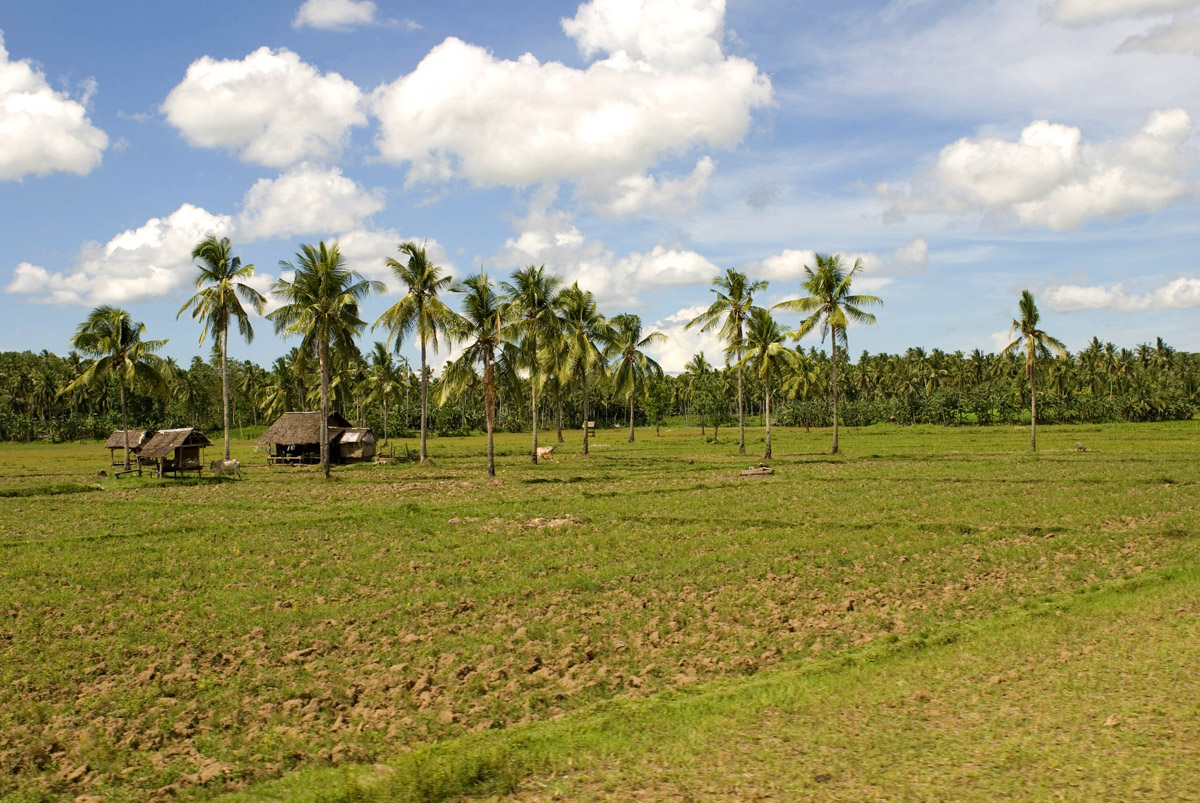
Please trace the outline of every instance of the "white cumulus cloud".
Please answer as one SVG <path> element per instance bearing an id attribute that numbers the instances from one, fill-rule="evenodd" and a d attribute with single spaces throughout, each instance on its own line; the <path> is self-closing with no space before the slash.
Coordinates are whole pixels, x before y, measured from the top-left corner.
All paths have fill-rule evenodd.
<path id="1" fill-rule="evenodd" d="M 381 122 L 376 144 L 385 161 L 408 164 L 411 181 L 432 181 L 463 177 L 477 184 L 519 186 L 559 180 L 583 181 L 593 188 L 606 181 L 621 185 L 595 201 L 615 213 L 663 203 L 666 196 L 685 196 L 707 179 L 711 164 L 702 160 L 691 178 L 675 184 L 643 175 L 663 158 L 677 156 L 699 147 L 726 148 L 735 146 L 747 133 L 753 110 L 772 102 L 771 81 L 750 61 L 720 53 L 724 3 L 693 0 L 645 0 L 635 2 L 601 0 L 580 6 L 577 17 L 562 24 L 589 56 L 602 51 L 609 55 L 580 70 L 557 62 L 542 63 L 531 53 L 514 60 L 500 60 L 484 49 L 450 37 L 433 49 L 410 74 L 376 89 L 371 107 Z"/>
<path id="2" fill-rule="evenodd" d="M 1144 51 L 1161 53 L 1174 52 L 1190 53 L 1200 55 L 1200 17 L 1191 15 L 1154 26 L 1144 34 L 1136 35 L 1129 38 L 1118 48 L 1118 52 Z"/>
<path id="3" fill-rule="evenodd" d="M 580 187 L 580 196 L 592 199 L 597 211 L 608 216 L 619 217 L 650 213 L 674 215 L 694 209 L 701 201 L 715 168 L 715 163 L 709 156 L 701 158 L 690 175 L 680 179 L 670 179 L 652 176 L 644 173 L 619 179 L 614 182 L 608 181 L 583 182 Z"/>
<path id="4" fill-rule="evenodd" d="M 1200 279 L 1180 277 L 1145 293 L 1132 292 L 1123 284 L 1085 286 L 1081 285 L 1058 285 L 1043 291 L 1040 297 L 1044 299 L 1048 307 L 1056 311 L 1065 312 L 1106 309 L 1122 312 L 1140 312 L 1150 310 L 1189 309 L 1200 308 Z"/>
<path id="5" fill-rule="evenodd" d="M 243 239 L 251 240 L 290 236 L 305 233 L 332 233 L 351 230 L 362 226 L 364 219 L 385 207 L 382 192 L 378 190 L 366 190 L 352 180 L 344 176 L 338 168 L 322 168 L 303 162 L 275 179 L 261 179 L 248 190 L 243 201 L 243 210 L 238 219 L 238 232 Z"/>
<path id="6" fill-rule="evenodd" d="M 110 143 L 105 132 L 93 125 L 87 115 L 87 99 L 96 86 L 90 81 L 82 98 L 77 100 L 51 88 L 42 73 L 27 60 L 11 61 L 0 30 L 0 181 L 18 179 L 28 175 L 45 175 L 53 172 L 88 173 L 100 164 L 103 153 Z"/>
<path id="7" fill-rule="evenodd" d="M 365 244 L 372 242 L 372 233 L 364 229 L 365 219 L 384 205 L 380 191 L 364 189 L 334 169 L 323 170 L 304 164 L 276 178 L 260 180 L 246 192 L 239 215 L 217 214 L 187 203 L 168 216 L 150 219 L 143 225 L 114 236 L 107 244 L 87 243 L 82 247 L 72 270 L 56 272 L 24 261 L 17 265 L 5 292 L 30 296 L 35 301 L 54 304 L 127 304 L 172 297 L 195 278 L 192 248 L 210 234 L 230 237 L 236 244 L 269 238 L 311 234 L 332 239 L 344 234 L 347 246 L 343 251 L 356 269 L 374 277 L 383 273 L 382 266 L 368 263 L 375 255 Z M 269 273 L 257 277 L 259 289 L 270 284 Z"/>
<path id="8" fill-rule="evenodd" d="M 1098 145 L 1085 144 L 1078 128 L 1041 121 L 1030 124 L 1015 142 L 992 137 L 979 139 L 965 138 L 943 148 L 934 164 L 905 187 L 879 185 L 878 193 L 892 202 L 888 217 L 899 220 L 910 214 L 979 212 L 996 222 L 1015 222 L 1025 226 L 1043 226 L 1056 230 L 1074 229 L 1093 218 L 1118 218 L 1131 213 L 1158 210 L 1192 193 L 1195 184 L 1186 176 L 1191 164 L 1181 148 L 1194 130 L 1190 116 L 1180 108 L 1152 113 L 1141 130 L 1130 139 Z"/>
<path id="9" fill-rule="evenodd" d="M 193 146 L 234 149 L 244 161 L 280 168 L 305 160 L 335 159 L 347 143 L 351 126 L 366 124 L 362 94 L 355 84 L 336 73 L 323 74 L 286 48 L 275 51 L 263 46 L 241 60 L 216 60 L 206 55 L 190 65 L 183 80 L 169 93 L 161 108 L 167 119 Z"/>
<path id="10" fill-rule="evenodd" d="M 355 27 L 375 24 L 377 8 L 375 3 L 370 0 L 306 0 L 298 10 L 292 24 L 293 28 L 311 27 L 325 30 L 344 31 Z"/>

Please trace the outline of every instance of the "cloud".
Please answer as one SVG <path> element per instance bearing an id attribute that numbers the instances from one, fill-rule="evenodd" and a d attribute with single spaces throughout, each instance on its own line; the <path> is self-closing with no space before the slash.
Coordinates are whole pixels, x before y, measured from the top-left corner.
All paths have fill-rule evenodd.
<path id="1" fill-rule="evenodd" d="M 1083 143 L 1081 129 L 1039 120 L 1026 127 L 1016 142 L 991 137 L 978 139 L 964 138 L 943 148 L 934 164 L 906 186 L 879 185 L 877 192 L 892 203 L 887 218 L 900 221 L 910 214 L 942 213 L 956 215 L 977 212 L 997 224 L 1013 222 L 1025 226 L 1043 226 L 1056 230 L 1075 229 L 1092 218 L 1118 218 L 1135 212 L 1154 211 L 1179 200 L 1194 190 L 1194 183 L 1185 176 L 1191 162 L 1181 151 L 1193 128 L 1191 117 L 1181 108 L 1151 113 L 1142 129 L 1129 139 L 1095 146 Z"/>
<path id="2" fill-rule="evenodd" d="M 1200 18 L 1194 15 L 1180 18 L 1152 27 L 1147 33 L 1130 37 L 1116 50 L 1120 53 L 1142 51 L 1158 53 L 1181 52 L 1200 55 Z"/>
<path id="3" fill-rule="evenodd" d="M 387 283 L 389 295 L 407 292 L 407 288 L 401 286 L 386 263 L 388 257 L 404 263 L 404 258 L 397 249 L 401 243 L 412 241 L 425 248 L 427 256 L 434 264 L 446 268 L 453 276 L 454 266 L 445 247 L 437 240 L 400 235 L 396 229 L 372 230 L 358 229 L 343 233 L 337 238 L 340 250 L 350 268 L 372 279 Z"/>
<path id="4" fill-rule="evenodd" d="M 47 83 L 45 77 L 29 60 L 11 61 L 0 30 L 0 181 L 20 179 L 29 175 L 41 176 L 54 172 L 66 172 L 85 175 L 98 166 L 109 143 L 108 134 L 93 125 L 87 115 L 87 104 L 96 87 L 94 80 L 85 82 L 81 99 L 73 100 L 66 93 L 53 90 Z"/>
<path id="5" fill-rule="evenodd" d="M 674 215 L 694 209 L 701 201 L 716 164 L 709 156 L 704 156 L 698 162 L 692 174 L 682 179 L 667 179 L 654 177 L 644 173 L 623 178 L 613 182 L 604 181 L 586 182 L 581 185 L 579 195 L 593 199 L 596 210 L 602 214 L 614 217 L 626 217 L 638 214 L 654 213 L 664 215 Z"/>
<path id="6" fill-rule="evenodd" d="M 376 24 L 377 5 L 370 0 L 306 0 L 300 8 L 292 22 L 292 27 L 297 29 L 308 27 L 336 31 L 346 31 L 356 27 Z"/>
<path id="7" fill-rule="evenodd" d="M 633 252 L 617 258 L 601 241 L 587 238 L 576 226 L 568 213 L 551 208 L 555 197 L 553 188 L 542 190 L 533 198 L 528 215 L 517 223 L 517 235 L 508 239 L 502 252 L 492 262 L 503 267 L 519 267 L 531 264 L 550 264 L 567 283 L 578 282 L 581 288 L 592 291 L 599 301 L 631 306 L 640 303 L 639 294 L 656 288 L 705 285 L 721 271 L 716 265 L 698 253 L 686 249 L 657 245 L 645 253 Z"/>
<path id="8" fill-rule="evenodd" d="M 581 70 L 555 62 L 543 63 L 528 53 L 515 60 L 500 60 L 484 49 L 450 37 L 430 51 L 413 72 L 375 90 L 371 107 L 381 122 L 376 144 L 384 161 L 409 164 L 409 181 L 445 181 L 459 176 L 479 185 L 519 186 L 561 180 L 583 181 L 593 188 L 606 181 L 622 187 L 596 200 L 616 211 L 663 203 L 666 195 L 691 192 L 692 184 L 675 185 L 643 175 L 663 158 L 678 156 L 698 147 L 729 148 L 740 142 L 749 128 L 752 110 L 772 102 L 771 81 L 749 60 L 720 54 L 723 3 L 692 0 L 644 0 L 640 3 L 599 1 L 580 6 L 577 17 L 562 24 L 589 56 L 604 50 L 609 55 Z M 702 159 L 690 181 L 697 186 L 711 170 L 711 165 Z"/>
<path id="9" fill-rule="evenodd" d="M 350 127 L 366 124 L 362 94 L 356 85 L 336 73 L 322 74 L 285 48 L 275 51 L 263 46 L 241 60 L 215 60 L 206 55 L 190 65 L 183 80 L 169 93 L 161 108 L 167 119 L 194 146 L 235 150 L 243 161 L 281 168 L 306 160 L 326 160 L 338 157 L 348 141 Z"/>
<path id="10" fill-rule="evenodd" d="M 652 63 L 684 68 L 697 63 L 713 63 L 721 61 L 725 6 L 724 0 L 593 0 L 578 7 L 575 18 L 561 20 L 564 33 L 576 40 L 582 56 L 589 59 L 600 53 L 626 53 L 633 58 Z"/>
<path id="11" fill-rule="evenodd" d="M 675 374 L 682 373 L 695 354 L 703 352 L 709 364 L 720 365 L 724 363 L 724 344 L 715 331 L 702 332 L 699 328 L 685 329 L 686 323 L 705 310 L 705 306 L 686 307 L 652 324 L 647 331 L 661 331 L 667 338 L 666 342 L 653 344 L 646 349 L 647 353 L 658 362 L 665 372 Z"/>
<path id="12" fill-rule="evenodd" d="M 13 281 L 5 288 L 6 292 L 35 295 L 37 301 L 52 304 L 128 304 L 168 297 L 187 284 L 195 273 L 191 252 L 194 245 L 210 234 L 225 236 L 233 226 L 230 217 L 214 215 L 199 207 L 185 204 L 165 218 L 153 218 L 139 228 L 127 230 L 103 245 L 94 242 L 85 244 L 81 249 L 75 270 L 70 273 L 52 272 L 24 261 L 15 268 Z"/>
<path id="13" fill-rule="evenodd" d="M 1200 5 L 1200 0 L 1057 0 L 1050 13 L 1050 19 L 1063 24 L 1087 24 L 1125 17 L 1145 16 L 1186 10 Z"/>
<path id="14" fill-rule="evenodd" d="M 329 234 L 361 227 L 364 220 L 384 207 L 383 193 L 379 190 L 365 190 L 354 181 L 344 176 L 338 168 L 324 169 L 303 162 L 275 179 L 260 179 L 245 194 L 242 212 L 237 219 L 238 233 L 242 239 L 252 240 L 291 236 L 304 233 L 318 233 Z"/>
<path id="15" fill-rule="evenodd" d="M 1121 312 L 1142 312 L 1150 310 L 1189 309 L 1200 308 L 1200 279 L 1181 277 L 1143 294 L 1131 293 L 1123 283 L 1090 286 L 1072 285 L 1058 285 L 1044 290 L 1040 296 L 1049 308 L 1061 312 L 1105 309 Z"/>
<path id="16" fill-rule="evenodd" d="M 362 188 L 335 169 L 323 170 L 304 164 L 276 178 L 259 180 L 244 196 L 241 212 L 235 216 L 214 213 L 187 203 L 166 217 L 149 219 L 143 226 L 123 232 L 104 245 L 89 242 L 82 247 L 72 270 L 58 273 L 27 262 L 19 263 L 5 292 L 31 296 L 35 302 L 58 304 L 128 304 L 171 297 L 193 280 L 196 266 L 190 254 L 195 245 L 210 234 L 229 237 L 237 243 L 305 234 L 332 235 L 345 234 L 344 254 L 353 261 L 373 256 L 369 247 L 375 234 L 364 229 L 365 218 L 383 207 L 382 193 Z M 395 238 L 390 230 L 377 236 Z M 384 272 L 379 264 L 374 273 Z M 391 239 L 393 251 L 398 239 Z M 269 277 L 257 280 L 269 284 Z"/>

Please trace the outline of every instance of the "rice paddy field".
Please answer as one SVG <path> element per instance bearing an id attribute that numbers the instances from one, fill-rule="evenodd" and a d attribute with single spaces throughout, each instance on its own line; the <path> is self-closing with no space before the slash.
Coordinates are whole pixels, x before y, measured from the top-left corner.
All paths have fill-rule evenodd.
<path id="1" fill-rule="evenodd" d="M 337 467 L 327 483 L 315 468 L 273 467 L 246 440 L 234 443 L 245 479 L 96 478 L 109 456 L 100 444 L 0 444 L 0 799 L 5 801 L 278 800 L 997 800 L 1200 800 L 1200 421 L 1178 423 L 1039 428 L 1039 454 L 1029 454 L 1027 429 L 882 427 L 842 430 L 842 454 L 829 456 L 829 431 L 775 430 L 771 477 L 739 477 L 762 453 L 762 430 L 748 428 L 748 455 L 738 456 L 735 429 L 710 444 L 694 429 L 602 433 L 584 457 L 574 432 L 549 463 L 530 465 L 528 435 L 498 436 L 497 480 L 486 479 L 482 438 L 430 439 L 431 462 Z"/>

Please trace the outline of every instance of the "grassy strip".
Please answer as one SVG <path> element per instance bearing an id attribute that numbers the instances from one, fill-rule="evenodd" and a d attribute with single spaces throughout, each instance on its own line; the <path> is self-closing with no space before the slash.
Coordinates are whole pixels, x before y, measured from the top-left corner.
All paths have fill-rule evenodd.
<path id="1" fill-rule="evenodd" d="M 1074 697 L 1028 697 L 1041 687 L 1023 689 L 1012 672 L 978 678 L 979 663 L 1002 666 L 1093 655 L 1099 645 L 1111 652 L 1083 669 L 1097 686 L 1120 677 L 1127 704 L 1143 690 L 1131 677 L 1154 678 L 1153 659 L 1198 652 L 1190 637 L 1200 615 L 1200 567 L 1192 566 L 1104 584 L 995 617 L 854 650 L 798 668 L 770 671 L 750 679 L 718 681 L 689 691 L 670 691 L 647 698 L 608 701 L 571 717 L 451 740 L 416 750 L 387 765 L 307 772 L 219 800 L 229 803 L 260 803 L 279 800 L 339 803 L 382 801 L 443 801 L 465 796 L 503 795 L 537 790 L 571 799 L 623 798 L 634 791 L 651 792 L 650 797 L 722 796 L 736 783 L 744 794 L 765 778 L 770 792 L 865 795 L 873 790 L 837 759 L 835 750 L 811 752 L 832 772 L 787 771 L 813 762 L 797 760 L 788 738 L 801 736 L 787 719 L 812 713 L 833 724 L 857 707 L 896 720 L 895 705 L 909 705 L 910 715 L 951 689 L 972 696 L 1015 692 L 1041 717 L 1062 725 L 1088 705 Z M 1169 773 L 1172 789 L 1196 789 L 1200 768 L 1185 754 L 1197 752 L 1194 746 L 1167 752 L 1153 779 L 1134 777 L 1148 756 L 1114 750 L 1105 756 L 1106 771 L 1093 778 L 1102 793 L 1115 773 L 1139 781 L 1128 792 L 1163 792 L 1163 775 Z M 887 751 L 893 761 L 922 776 L 909 791 L 918 796 L 939 788 L 938 772 L 946 780 L 971 769 L 956 765 L 959 750 L 928 749 L 926 735 L 917 729 Z M 974 795 L 947 783 L 942 792 L 987 800 L 993 792 L 1040 799 L 1039 785 L 1051 780 L 1028 761 L 1006 789 L 1002 778 L 985 779 L 994 791 Z M 1180 639 L 1160 642 L 1151 660 L 1121 662 L 1112 652 L 1126 653 L 1135 631 L 1153 639 L 1153 625 L 1174 613 L 1173 633 Z M 1120 746 L 1144 745 L 1164 721 L 1138 728 L 1114 714 L 1101 724 Z M 1041 763 L 1056 768 L 1055 778 L 1074 760 L 1086 763 L 1085 746 L 1076 744 L 1065 750 L 1049 745 Z M 736 778 L 709 768 L 726 760 L 750 771 Z M 836 736 L 814 732 L 813 722 L 803 722 L 803 737 L 836 743 Z M 1003 773 L 1013 768 L 998 764 L 974 769 L 975 773 Z M 1010 718 L 1004 710 L 987 710 L 999 722 Z M 1028 722 L 1029 734 L 1015 734 L 1037 736 L 1038 720 Z M 867 753 L 845 757 L 857 765 Z M 1196 731 L 1194 716 L 1182 725 Z M 896 738 L 880 727 L 878 738 Z M 889 758 L 874 754 L 865 764 Z M 1167 693 L 1188 695 L 1181 687 Z"/>
<path id="2" fill-rule="evenodd" d="M 59 482 L 55 483 L 32 483 L 13 485 L 6 487 L 0 487 L 0 498 L 9 498 L 32 497 L 85 493 L 102 490 L 101 486 L 94 484 L 90 485 L 70 482 Z"/>

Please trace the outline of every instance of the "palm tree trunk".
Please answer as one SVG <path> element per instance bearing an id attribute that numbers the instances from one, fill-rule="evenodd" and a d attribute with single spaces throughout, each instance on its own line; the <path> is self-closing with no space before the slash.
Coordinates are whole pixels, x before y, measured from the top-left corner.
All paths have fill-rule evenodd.
<path id="1" fill-rule="evenodd" d="M 535 466 L 538 462 L 537 452 L 538 446 L 538 415 L 537 402 L 536 379 L 532 371 L 530 375 L 531 393 L 532 436 L 532 443 L 531 460 Z"/>
<path id="2" fill-rule="evenodd" d="M 324 477 L 327 481 L 330 476 L 330 462 L 328 424 L 329 412 L 329 387 L 330 381 L 328 357 L 328 343 L 322 340 L 318 345 L 318 352 L 320 376 L 320 406 L 321 410 L 320 433 L 321 440 L 320 447 L 320 459 Z"/>
<path id="3" fill-rule="evenodd" d="M 122 423 L 124 446 L 124 471 L 130 471 L 130 458 L 128 418 L 125 391 L 123 378 L 118 375 L 118 380 L 122 418 Z"/>
<path id="4" fill-rule="evenodd" d="M 1036 382 L 1034 354 L 1031 346 L 1029 353 L 1028 366 L 1028 373 L 1031 395 L 1031 451 L 1036 453 Z"/>
<path id="5" fill-rule="evenodd" d="M 230 460 L 230 416 L 228 390 L 227 351 L 227 323 L 225 328 L 219 333 L 221 344 L 222 386 L 223 414 L 224 440 L 224 457 L 226 461 Z"/>
<path id="6" fill-rule="evenodd" d="M 839 449 L 838 442 L 838 395 L 837 362 L 836 329 L 832 332 L 831 345 L 832 354 L 831 365 L 831 376 L 833 407 L 833 441 L 831 454 L 837 454 Z"/>
<path id="7" fill-rule="evenodd" d="M 428 377 L 426 367 L 426 343 L 423 337 L 421 343 L 421 421 L 420 444 L 420 454 L 419 461 L 423 463 L 427 458 L 427 428 L 428 406 Z"/>
<path id="8" fill-rule="evenodd" d="M 741 350 L 739 347 L 736 352 L 739 361 L 737 368 L 738 390 L 738 411 L 739 433 L 739 454 L 745 454 L 744 398 L 743 391 L 743 369 L 741 365 Z M 741 343 L 743 335 L 741 321 L 739 318 L 737 329 L 737 334 L 738 342 Z"/>
<path id="9" fill-rule="evenodd" d="M 494 449 L 494 407 L 495 403 L 494 380 L 494 369 L 490 350 L 484 350 L 484 356 L 485 427 L 486 425 L 487 443 L 488 474 L 489 478 L 495 478 Z"/>
<path id="10" fill-rule="evenodd" d="M 582 454 L 587 456 L 589 449 L 589 413 L 586 368 L 582 378 L 583 412 L 583 431 Z"/>
<path id="11" fill-rule="evenodd" d="M 383 422 L 384 438 L 385 444 L 388 440 L 388 420 L 387 413 L 386 392 L 382 396 L 382 408 Z"/>
<path id="12" fill-rule="evenodd" d="M 771 431 L 770 410 L 770 389 L 768 380 L 764 377 L 764 401 L 765 423 L 765 450 L 764 459 L 772 459 Z"/>
<path id="13" fill-rule="evenodd" d="M 563 430 L 563 403 L 560 389 L 556 395 L 557 421 L 557 441 L 560 445 L 564 443 Z"/>

